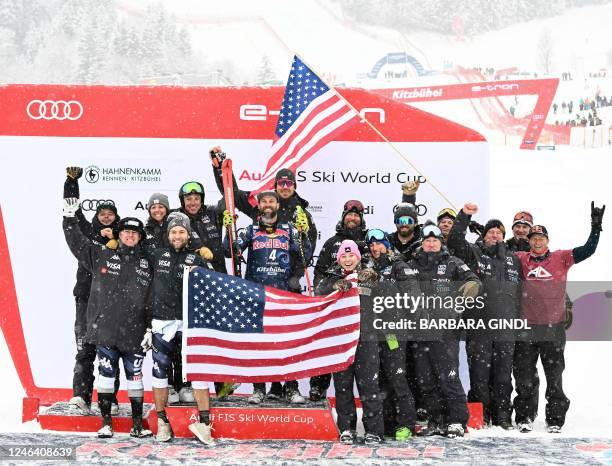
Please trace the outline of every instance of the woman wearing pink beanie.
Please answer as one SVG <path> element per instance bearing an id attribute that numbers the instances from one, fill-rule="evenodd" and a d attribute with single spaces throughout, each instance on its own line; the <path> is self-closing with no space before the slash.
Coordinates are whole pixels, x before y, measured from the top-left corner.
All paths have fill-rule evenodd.
<path id="1" fill-rule="evenodd" d="M 336 257 L 336 262 L 341 265 L 344 270 L 345 267 L 340 262 L 343 256 L 355 255 L 357 265 L 361 260 L 362 256 L 357 245 L 354 241 L 350 240 L 344 240 L 340 245 L 337 252 Z M 351 272 L 355 267 L 350 268 L 349 266 Z M 349 258 L 345 258 L 345 260 Z"/>

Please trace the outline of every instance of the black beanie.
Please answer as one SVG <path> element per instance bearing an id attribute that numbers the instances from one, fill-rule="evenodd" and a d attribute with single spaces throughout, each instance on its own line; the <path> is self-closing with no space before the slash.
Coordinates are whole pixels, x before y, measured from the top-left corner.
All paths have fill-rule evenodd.
<path id="1" fill-rule="evenodd" d="M 490 219 L 485 225 L 482 233 L 482 237 L 484 237 L 488 231 L 489 230 L 493 228 L 497 228 L 501 230 L 503 236 L 505 237 L 506 232 L 505 228 L 503 224 L 500 220 L 496 219 Z"/>
<path id="2" fill-rule="evenodd" d="M 118 215 L 118 211 L 114 203 L 114 201 L 109 201 L 102 203 L 99 204 L 96 209 L 96 217 L 100 212 L 101 210 L 106 209 L 111 210 L 115 215 L 116 216 Z"/>
<path id="3" fill-rule="evenodd" d="M 274 189 L 276 189 L 278 181 L 281 179 L 288 179 L 294 182 L 294 185 L 297 189 L 297 185 L 295 175 L 290 169 L 284 168 L 279 170 L 276 174 L 275 178 Z"/>

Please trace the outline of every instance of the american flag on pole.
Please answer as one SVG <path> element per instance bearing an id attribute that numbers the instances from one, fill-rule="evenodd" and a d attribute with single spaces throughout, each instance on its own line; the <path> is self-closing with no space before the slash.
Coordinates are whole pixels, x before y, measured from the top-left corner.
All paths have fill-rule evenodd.
<path id="1" fill-rule="evenodd" d="M 357 287 L 345 292 L 337 291 L 326 296 L 310 297 L 279 290 L 236 277 L 198 267 L 184 275 L 183 294 L 183 367 L 187 380 L 213 381 L 260 382 L 292 380 L 345 370 L 353 361 L 360 332 L 360 301 Z"/>
<path id="2" fill-rule="evenodd" d="M 319 150 L 347 129 L 360 120 L 359 114 L 332 88 L 328 86 L 306 65 L 296 55 L 294 57 L 280 111 L 270 155 L 266 168 L 258 185 L 251 193 L 250 202 L 256 205 L 255 195 L 263 191 L 273 190 L 274 178 L 279 169 L 288 168 L 295 172 L 297 168 Z"/>

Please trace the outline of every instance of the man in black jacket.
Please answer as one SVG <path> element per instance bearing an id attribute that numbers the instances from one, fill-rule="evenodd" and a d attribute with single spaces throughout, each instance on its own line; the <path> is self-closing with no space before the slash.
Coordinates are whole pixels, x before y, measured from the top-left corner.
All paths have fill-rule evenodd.
<path id="1" fill-rule="evenodd" d="M 85 415 L 90 413 L 94 380 L 94 363 L 96 356 L 96 347 L 85 339 L 87 328 L 87 308 L 91 285 L 91 273 L 79 261 L 76 276 L 76 282 L 73 292 L 75 298 L 76 314 L 74 328 L 77 351 L 73 373 L 73 396 L 69 402 Z M 95 213 L 91 222 L 86 219 L 81 207 L 75 213 L 81 232 L 95 245 L 102 246 L 113 240 L 113 229 L 119 220 L 116 207 L 111 199 L 98 203 L 95 207 Z M 82 175 L 83 171 L 81 167 L 67 167 L 66 171 L 67 175 L 64 185 L 64 199 L 71 198 L 79 198 L 79 187 L 78 180 Z M 115 384 L 115 393 L 112 403 L 113 414 L 118 413 L 118 403 L 116 397 L 116 393 L 119 387 L 119 372 Z"/>
<path id="2" fill-rule="evenodd" d="M 191 231 L 189 217 L 176 212 L 168 224 L 168 239 L 169 247 L 155 249 L 150 257 L 153 273 L 153 285 L 149 309 L 149 326 L 141 344 L 145 352 L 153 347 L 153 374 L 152 383 L 154 400 L 158 419 L 157 441 L 170 441 L 172 435 L 172 430 L 165 411 L 166 403 L 168 399 L 168 376 L 172 369 L 173 356 L 181 353 L 183 322 L 183 279 L 185 267 L 203 266 L 212 269 L 212 265 L 193 252 L 189 244 Z M 198 405 L 200 420 L 190 426 L 191 431 L 206 444 L 212 445 L 209 405 L 209 383 L 193 382 L 195 399 Z"/>
<path id="3" fill-rule="evenodd" d="M 316 287 L 325 276 L 329 268 L 335 265 L 335 258 L 340 244 L 345 240 L 352 240 L 357 244 L 362 256 L 367 253 L 367 247 L 365 243 L 366 223 L 364 217 L 364 205 L 358 200 L 349 200 L 344 205 L 340 221 L 336 224 L 336 234 L 327 240 L 320 251 L 315 267 L 314 286 Z"/>
<path id="4" fill-rule="evenodd" d="M 131 403 L 133 424 L 130 435 L 134 437 L 144 437 L 152 435 L 150 431 L 143 429 L 142 422 L 144 389 L 142 379 L 142 366 L 144 355 L 140 347 L 140 341 L 147 325 L 146 305 L 152 277 L 148 260 L 139 243 L 144 236 L 143 222 L 135 218 L 123 218 L 115 229 L 115 235 L 119 238 L 117 250 L 93 244 L 80 230 L 75 214 L 79 207 L 79 199 L 69 198 L 64 200 L 64 212 L 63 229 L 68 246 L 73 254 L 92 275 L 92 284 L 87 310 L 88 317 L 86 339 L 96 345 L 99 364 L 99 376 L 97 385 L 99 405 L 102 416 L 103 426 L 97 433 L 100 438 L 113 437 L 111 407 L 119 359 L 122 358 L 127 380 L 128 395 Z"/>
<path id="5" fill-rule="evenodd" d="M 505 228 L 499 220 L 491 219 L 485 224 L 481 237 L 473 244 L 467 242 L 465 238 L 471 217 L 478 212 L 477 204 L 467 203 L 459 213 L 449 236 L 448 245 L 457 257 L 464 260 L 483 282 L 485 300 L 483 309 L 464 312 L 463 318 L 482 319 L 487 323 L 492 319 L 517 319 L 520 313 L 521 285 L 521 263 L 504 242 Z M 470 390 L 468 394 L 468 401 L 483 403 L 485 423 L 499 426 L 507 430 L 513 429 L 511 396 L 512 392 L 512 368 L 514 356 L 515 338 L 514 331 L 508 330 L 474 329 L 467 332 L 466 347 L 470 376 Z"/>
<path id="6" fill-rule="evenodd" d="M 389 234 L 389 240 L 391 245 L 408 260 L 411 258 L 413 253 L 420 245 L 420 226 L 418 223 L 418 214 L 416 206 L 411 203 L 403 202 L 396 205 L 393 210 L 394 218 L 394 223 L 396 227 L 396 231 Z"/>
<path id="7" fill-rule="evenodd" d="M 199 238 L 204 250 L 199 251 L 201 256 L 205 259 L 210 261 L 216 272 L 227 273 L 222 242 L 223 227 L 222 222 L 223 212 L 225 209 L 225 202 L 223 198 L 218 201 L 217 205 L 204 205 L 205 195 L 202 183 L 191 181 L 183 184 L 179 190 L 179 198 L 181 205 L 180 211 L 189 217 L 192 231 L 192 236 Z"/>
<path id="8" fill-rule="evenodd" d="M 481 282 L 465 263 L 456 257 L 450 255 L 446 247 L 442 244 L 443 234 L 435 224 L 425 224 L 422 230 L 422 246 L 417 249 L 405 273 L 414 276 L 418 281 L 424 298 L 433 298 L 433 303 L 424 307 L 421 320 L 426 320 L 429 325 L 425 328 L 420 327 L 421 333 L 417 343 L 415 363 L 417 377 L 420 383 L 424 405 L 429 417 L 428 425 L 421 429 L 420 435 L 431 435 L 440 431 L 450 438 L 463 436 L 468 417 L 465 393 L 459 377 L 459 342 L 456 331 L 441 329 L 440 324 L 450 325 L 452 321 L 458 320 L 458 307 L 449 308 L 437 304 L 436 298 L 475 298 L 480 291 Z M 438 321 L 438 328 L 429 326 Z M 438 389 L 442 400 L 438 399 Z M 441 429 L 442 425 L 446 425 L 446 429 Z M 445 413 L 442 406 L 446 407 Z"/>

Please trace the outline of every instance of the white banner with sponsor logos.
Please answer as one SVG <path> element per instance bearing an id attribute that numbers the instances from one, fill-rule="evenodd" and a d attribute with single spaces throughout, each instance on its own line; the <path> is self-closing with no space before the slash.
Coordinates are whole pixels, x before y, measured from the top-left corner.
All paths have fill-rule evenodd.
<path id="1" fill-rule="evenodd" d="M 178 189 L 185 181 L 196 180 L 205 184 L 207 204 L 214 204 L 221 196 L 213 180 L 208 150 L 219 144 L 232 160 L 239 187 L 246 190 L 252 188 L 265 168 L 274 122 L 244 119 L 245 112 L 237 108 L 227 109 L 227 101 L 243 102 L 239 89 L 226 90 L 225 104 L 217 103 L 227 112 L 206 128 L 183 135 L 181 126 L 159 123 L 176 117 L 170 105 L 165 113 L 151 112 L 135 122 L 129 120 L 129 112 L 117 112 L 125 116 L 123 122 L 107 122 L 104 105 L 129 106 L 141 90 L 120 87 L 123 96 L 98 97 L 100 117 L 96 126 L 96 107 L 83 102 L 83 118 L 90 116 L 93 120 L 80 130 L 78 121 L 45 121 L 42 126 L 35 126 L 40 120 L 22 120 L 23 115 L 15 116 L 15 125 L 0 124 L 0 194 L 2 219 L 11 268 L 0 272 L 3 283 L 13 283 L 30 367 L 15 361 L 23 383 L 24 372 L 30 369 L 36 389 L 58 389 L 71 387 L 75 346 L 73 330 L 74 306 L 72 291 L 75 282 L 76 262 L 65 243 L 62 231 L 62 193 L 66 166 L 75 165 L 85 168 L 80 184 L 81 200 L 86 216 L 90 218 L 99 202 L 113 199 L 121 216 L 135 216 L 147 221 L 146 201 L 153 192 L 167 193 L 172 209 L 179 206 Z M 310 204 L 310 209 L 320 234 L 316 251 L 333 234 L 346 199 L 360 199 L 366 207 L 367 226 L 394 231 L 392 207 L 401 200 L 401 183 L 420 175 L 387 144 L 363 127 L 325 147 L 301 167 L 297 174 L 297 190 Z M 488 185 L 488 151 L 486 141 L 470 130 L 425 113 L 362 91 L 353 91 L 355 97 L 380 110 L 376 126 L 393 141 L 394 146 L 458 206 L 469 200 L 477 199 L 486 218 Z M 448 204 L 425 181 L 417 194 L 423 219 L 432 218 Z M 23 86 L 17 94 L 34 95 L 50 98 L 67 88 L 76 101 L 81 89 L 95 95 L 90 88 L 51 87 L 54 92 L 45 94 L 38 86 Z M 3 322 L 3 329 L 11 351 L 21 350 L 16 326 Z M 266 99 L 280 102 L 278 89 L 258 89 L 260 101 L 272 108 Z M 146 94 L 157 102 L 176 90 L 158 88 Z M 214 111 L 215 99 L 204 99 L 200 104 L 202 113 Z M 151 360 L 148 356 L 145 365 L 145 385 L 149 390 Z M 18 104 L 28 105 L 15 97 L 10 100 L 18 112 Z M 6 303 L 12 299 L 8 289 L 0 296 Z M 239 227 L 246 226 L 248 219 L 243 214 L 239 219 Z M 106 133 L 93 131 L 86 126 L 107 128 Z M 247 91 L 244 102 L 257 102 Z M 255 132 L 248 128 L 264 123 Z M 134 129 L 137 123 L 147 130 Z M 211 89 L 199 89 L 204 95 Z"/>

